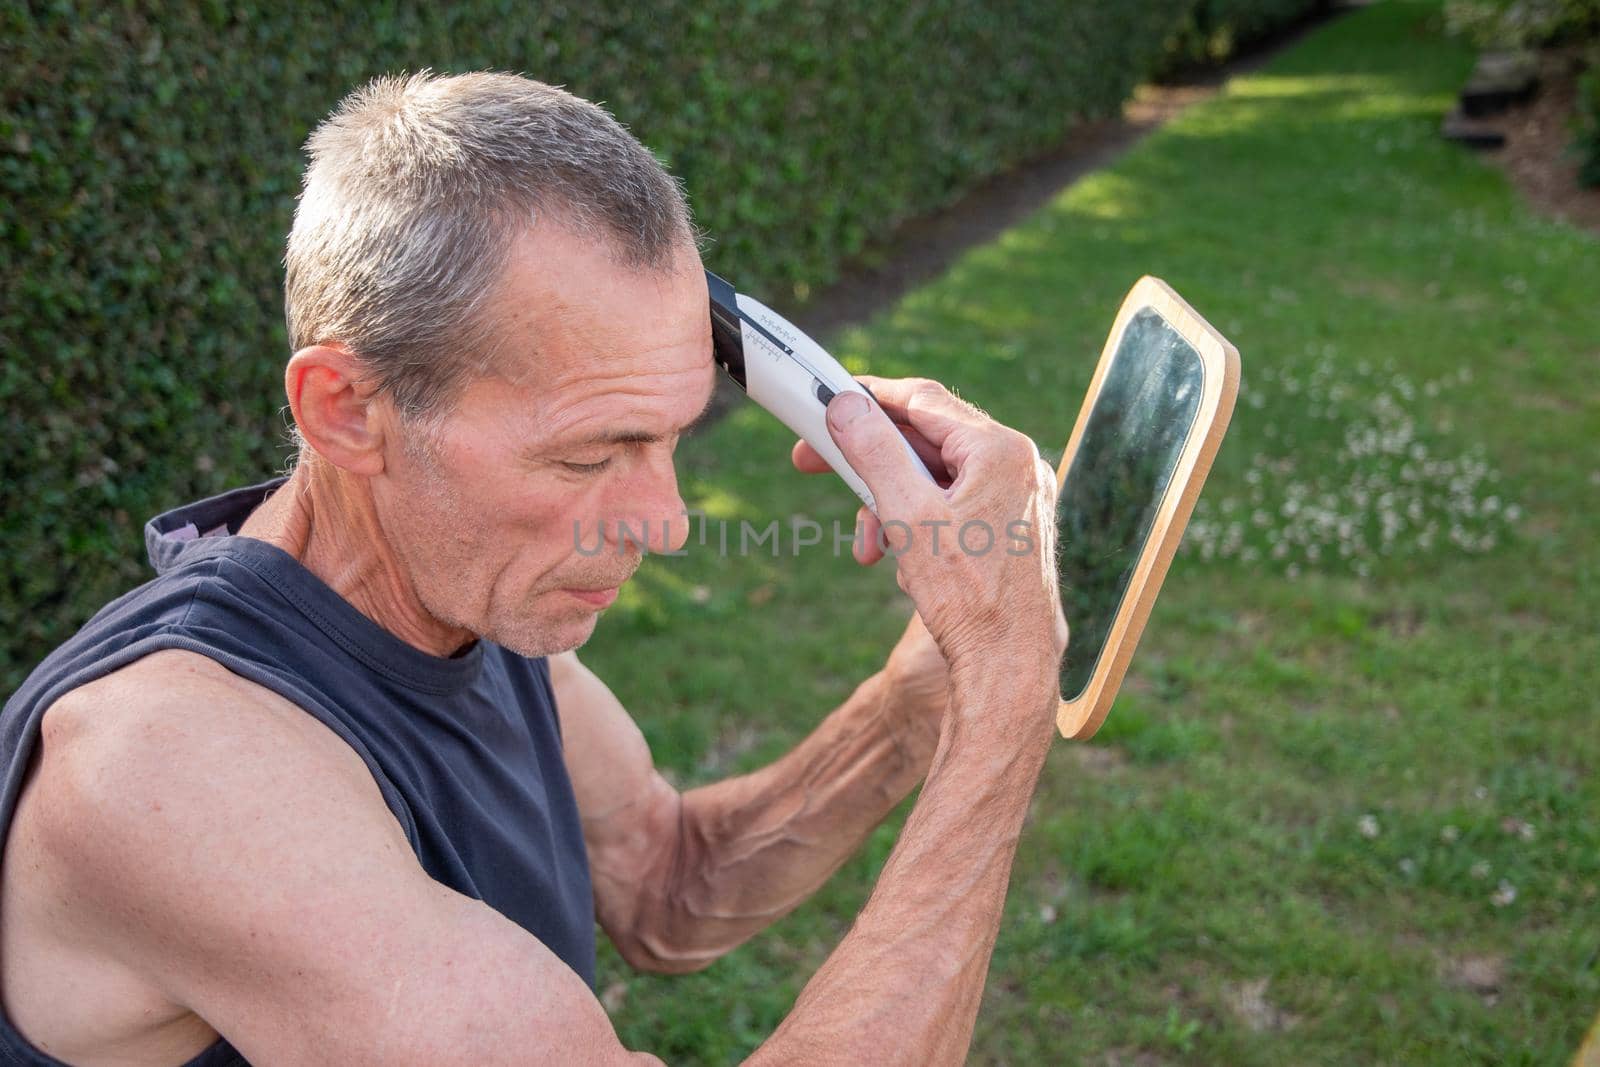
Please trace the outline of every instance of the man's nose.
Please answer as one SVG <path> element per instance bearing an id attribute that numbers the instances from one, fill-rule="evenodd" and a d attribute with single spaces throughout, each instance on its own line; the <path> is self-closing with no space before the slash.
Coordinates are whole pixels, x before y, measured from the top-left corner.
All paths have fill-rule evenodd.
<path id="1" fill-rule="evenodd" d="M 624 503 L 624 513 L 629 515 L 631 528 L 643 533 L 647 552 L 680 552 L 688 541 L 690 522 L 685 504 L 680 495 L 675 469 L 669 455 L 645 466 L 629 487 L 628 498 Z"/>

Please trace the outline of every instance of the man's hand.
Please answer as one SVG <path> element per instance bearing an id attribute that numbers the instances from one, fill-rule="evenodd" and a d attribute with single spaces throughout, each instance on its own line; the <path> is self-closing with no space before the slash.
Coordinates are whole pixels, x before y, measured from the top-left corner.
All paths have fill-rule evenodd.
<path id="1" fill-rule="evenodd" d="M 878 516 L 863 505 L 857 509 L 856 528 L 851 554 L 861 565 L 872 566 L 884 558 L 886 545 Z M 895 427 L 908 442 L 941 489 L 951 486 L 951 478 L 945 467 L 941 451 L 914 427 L 905 422 L 896 422 Z M 798 439 L 791 452 L 791 461 L 799 471 L 809 474 L 834 474 L 832 467 L 806 440 Z M 869 376 L 860 376 L 860 381 L 877 382 L 882 380 Z M 944 543 L 951 543 L 954 532 L 945 532 Z"/>
<path id="2" fill-rule="evenodd" d="M 914 599 L 924 628 L 948 664 L 959 673 L 966 664 L 993 666 L 999 659 L 1032 667 L 1052 662 L 1057 671 L 1067 638 L 1055 573 L 1055 474 L 1026 435 L 1000 425 L 935 382 L 922 379 L 892 380 L 863 376 L 877 403 L 851 393 L 840 394 L 829 406 L 830 432 L 848 460 L 874 490 L 879 514 L 861 508 L 855 558 L 868 565 L 883 557 L 885 548 L 895 557 L 898 584 Z M 920 655 L 915 620 L 895 652 L 921 668 L 902 677 L 938 678 L 924 650 Z M 791 455 L 797 468 L 811 473 L 829 469 L 814 449 L 800 441 Z M 905 457 L 900 438 L 907 440 L 938 481 L 931 486 Z"/>

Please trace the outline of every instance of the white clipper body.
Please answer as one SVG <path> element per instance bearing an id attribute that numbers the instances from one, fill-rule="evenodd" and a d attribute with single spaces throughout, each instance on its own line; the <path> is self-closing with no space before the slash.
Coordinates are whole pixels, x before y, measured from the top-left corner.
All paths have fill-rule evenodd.
<path id="1" fill-rule="evenodd" d="M 825 417 L 827 403 L 838 393 L 851 392 L 871 396 L 824 348 L 780 315 L 707 270 L 715 360 L 752 400 L 779 418 L 791 431 L 811 445 L 875 515 L 878 511 L 871 491 L 846 461 L 829 434 Z M 916 469 L 934 483 L 934 479 L 910 444 L 901 439 Z"/>

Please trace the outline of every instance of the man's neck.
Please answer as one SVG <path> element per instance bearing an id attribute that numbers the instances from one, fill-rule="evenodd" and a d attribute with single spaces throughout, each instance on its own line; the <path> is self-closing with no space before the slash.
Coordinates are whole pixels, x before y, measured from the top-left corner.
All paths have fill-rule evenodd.
<path id="1" fill-rule="evenodd" d="M 442 623 L 427 612 L 391 548 L 380 523 L 367 479 L 348 473 L 310 452 L 304 454 L 286 483 L 273 492 L 245 521 L 238 533 L 272 544 L 289 554 L 370 619 L 413 646 L 436 656 L 450 656 L 475 639 L 471 633 Z"/>

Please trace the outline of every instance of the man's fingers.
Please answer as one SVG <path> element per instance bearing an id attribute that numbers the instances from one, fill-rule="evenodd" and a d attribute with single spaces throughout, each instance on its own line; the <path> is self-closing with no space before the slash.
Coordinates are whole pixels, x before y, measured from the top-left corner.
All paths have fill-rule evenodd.
<path id="1" fill-rule="evenodd" d="M 791 452 L 791 459 L 794 466 L 801 472 L 811 474 L 827 473 L 832 470 L 828 464 L 805 439 L 801 439 L 796 442 Z"/>
<path id="2" fill-rule="evenodd" d="M 881 517 L 886 507 L 890 516 L 923 513 L 922 499 L 927 495 L 938 491 L 928 480 L 926 472 L 918 469 L 919 461 L 908 454 L 906 440 L 883 410 L 861 393 L 846 391 L 833 397 L 827 408 L 827 429 L 846 462 L 866 484 L 876 501 Z"/>
<path id="3" fill-rule="evenodd" d="M 881 542 L 881 526 L 876 516 L 863 505 L 857 511 L 855 531 L 852 543 L 852 556 L 862 565 L 871 566 L 883 559 L 885 554 Z M 815 474 L 832 472 L 827 463 L 804 439 L 798 441 L 792 450 L 791 457 L 796 468 L 803 472 Z"/>
<path id="4" fill-rule="evenodd" d="M 941 488 L 948 488 L 952 482 L 941 448 L 930 441 L 914 427 L 897 421 L 896 426 Z"/>
<path id="5" fill-rule="evenodd" d="M 942 487 L 948 487 L 951 480 L 946 472 L 940 449 L 929 441 L 913 428 L 897 423 L 897 427 L 907 439 L 914 450 Z M 791 462 L 802 473 L 813 474 L 831 473 L 831 469 L 825 459 L 804 439 L 799 439 L 791 450 Z"/>
<path id="6" fill-rule="evenodd" d="M 867 566 L 874 565 L 884 557 L 881 525 L 878 519 L 870 510 L 863 506 L 858 510 L 855 540 L 853 544 L 853 554 L 858 563 Z"/>
<path id="7" fill-rule="evenodd" d="M 947 438 L 956 430 L 977 426 L 988 420 L 981 410 L 955 396 L 939 383 L 926 379 L 888 379 L 862 374 L 857 379 L 870 390 L 883 409 L 895 422 L 908 425 L 936 448 L 942 448 Z"/>

